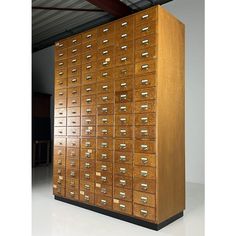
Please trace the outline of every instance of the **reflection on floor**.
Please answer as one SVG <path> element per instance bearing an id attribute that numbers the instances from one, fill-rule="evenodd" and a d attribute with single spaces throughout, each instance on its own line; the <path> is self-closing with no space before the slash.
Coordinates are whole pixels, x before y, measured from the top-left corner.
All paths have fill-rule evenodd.
<path id="1" fill-rule="evenodd" d="M 32 170 L 33 182 L 32 205 L 32 224 L 33 236 L 106 236 L 110 235 L 115 236 L 127 235 L 132 236 L 153 236 L 204 236 L 204 186 L 202 185 L 188 183 L 186 191 L 187 202 L 186 203 L 186 210 L 184 213 L 184 217 L 157 232 L 129 223 L 100 214 L 55 200 L 52 194 L 52 167 L 39 167 Z"/>

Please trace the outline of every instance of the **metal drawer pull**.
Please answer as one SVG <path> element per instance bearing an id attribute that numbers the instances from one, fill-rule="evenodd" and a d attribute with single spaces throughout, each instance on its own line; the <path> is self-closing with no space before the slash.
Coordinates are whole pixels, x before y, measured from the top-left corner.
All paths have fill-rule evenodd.
<path id="1" fill-rule="evenodd" d="M 85 168 L 90 168 L 90 163 L 85 163 Z"/>
<path id="2" fill-rule="evenodd" d="M 108 39 L 104 39 L 106 40 L 103 40 L 102 44 L 103 42 L 103 44 L 108 43 L 109 40 Z"/>
<path id="3" fill-rule="evenodd" d="M 145 15 L 144 15 L 140 18 L 145 19 L 149 17 L 149 15 L 147 14 Z"/>
<path id="4" fill-rule="evenodd" d="M 106 85 L 102 86 L 103 91 L 104 90 L 107 90 L 108 89 L 108 85 Z"/>
<path id="5" fill-rule="evenodd" d="M 120 181 L 120 185 L 125 186 L 126 184 L 126 180 L 120 180 L 119 183 Z"/>
<path id="6" fill-rule="evenodd" d="M 102 121 L 103 123 L 107 123 L 108 121 L 108 119 L 107 118 L 103 118 Z"/>
<path id="7" fill-rule="evenodd" d="M 127 133 L 128 132 L 124 129 L 120 130 L 120 132 L 122 135 L 126 135 Z"/>
<path id="8" fill-rule="evenodd" d="M 72 53 L 74 53 L 78 50 L 76 49 L 74 49 L 73 48 Z"/>
<path id="9" fill-rule="evenodd" d="M 59 133 L 62 134 L 64 132 L 60 130 L 59 129 Z"/>
<path id="10" fill-rule="evenodd" d="M 60 65 L 58 66 L 61 66 L 65 63 L 62 62 L 58 64 Z"/>
<path id="11" fill-rule="evenodd" d="M 88 59 L 92 57 L 92 55 L 90 54 L 86 56 L 86 59 Z"/>
<path id="12" fill-rule="evenodd" d="M 122 69 L 121 72 L 122 74 L 126 74 L 127 72 L 127 70 L 126 69 Z"/>
<path id="13" fill-rule="evenodd" d="M 120 149 L 126 149 L 126 144 L 120 144 Z"/>
<path id="14" fill-rule="evenodd" d="M 149 44 L 149 40 L 147 38 L 146 40 L 142 40 L 142 44 Z"/>
<path id="15" fill-rule="evenodd" d="M 122 111 L 126 111 L 127 109 L 127 107 L 125 106 L 121 106 L 120 109 Z"/>
<path id="16" fill-rule="evenodd" d="M 102 99 L 103 101 L 107 101 L 108 100 L 108 96 L 103 96 Z"/>
<path id="17" fill-rule="evenodd" d="M 77 59 L 73 59 L 72 62 L 73 63 L 77 61 Z"/>
<path id="18" fill-rule="evenodd" d="M 126 38 L 127 37 L 127 33 L 123 34 L 122 33 L 121 38 Z"/>
<path id="19" fill-rule="evenodd" d="M 89 199 L 90 199 L 88 195 L 85 195 L 84 198 L 85 201 L 89 201 Z"/>
<path id="20" fill-rule="evenodd" d="M 123 27 L 128 25 L 128 22 L 124 22 L 120 25 Z"/>
<path id="21" fill-rule="evenodd" d="M 107 177 L 105 176 L 101 176 L 101 178 L 102 182 L 106 182 L 107 181 Z"/>
<path id="22" fill-rule="evenodd" d="M 146 117 L 142 117 L 141 119 L 142 123 L 147 123 L 148 122 L 148 118 Z"/>
<path id="23" fill-rule="evenodd" d="M 76 143 L 74 142 L 72 142 L 72 146 L 76 146 Z"/>
<path id="24" fill-rule="evenodd" d="M 58 45 L 60 46 L 58 47 L 63 47 L 65 45 L 62 43 Z"/>
<path id="25" fill-rule="evenodd" d="M 107 166 L 105 165 L 101 165 L 101 169 L 102 171 L 106 171 L 107 170 Z"/>
<path id="26" fill-rule="evenodd" d="M 92 90 L 92 88 L 86 88 L 87 93 L 88 92 Z"/>
<path id="27" fill-rule="evenodd" d="M 101 191 L 100 192 L 104 194 L 108 193 L 107 192 L 107 189 L 105 188 L 101 188 Z"/>
<path id="28" fill-rule="evenodd" d="M 76 131 L 74 130 L 71 132 L 74 134 L 76 134 Z"/>
<path id="29" fill-rule="evenodd" d="M 147 157 L 141 157 L 141 160 L 143 164 L 147 164 L 148 162 L 148 161 Z"/>
<path id="30" fill-rule="evenodd" d="M 127 60 L 127 57 L 123 57 L 119 60 L 121 61 L 122 61 L 122 62 Z"/>
<path id="31" fill-rule="evenodd" d="M 59 72 L 59 75 L 63 75 L 64 73 L 63 72 Z"/>
<path id="32" fill-rule="evenodd" d="M 87 147 L 91 147 L 91 143 L 90 142 L 86 142 L 85 145 Z"/>
<path id="33" fill-rule="evenodd" d="M 126 196 L 125 192 L 121 192 L 120 191 L 119 196 L 124 199 Z"/>
<path id="34" fill-rule="evenodd" d="M 120 171 L 120 173 L 125 174 L 126 172 L 126 168 L 122 168 L 121 166 Z"/>
<path id="35" fill-rule="evenodd" d="M 72 114 L 77 114 L 77 112 L 76 111 L 72 111 Z"/>
<path id="36" fill-rule="evenodd" d="M 148 109 L 148 105 L 146 104 L 142 105 L 141 104 L 141 109 L 146 110 Z"/>
<path id="37" fill-rule="evenodd" d="M 127 99 L 127 95 L 126 94 L 122 94 L 121 93 L 120 98 L 124 100 Z"/>
<path id="38" fill-rule="evenodd" d="M 105 148 L 108 147 L 108 143 L 104 142 L 102 144 L 101 142 L 101 147 Z"/>
<path id="39" fill-rule="evenodd" d="M 63 53 L 60 53 L 59 56 L 60 57 L 64 55 Z"/>
<path id="40" fill-rule="evenodd" d="M 148 213 L 146 210 L 141 209 L 140 212 L 141 215 L 145 217 L 149 214 Z"/>
<path id="41" fill-rule="evenodd" d="M 144 85 L 144 84 L 147 85 L 148 84 L 148 80 L 146 79 L 142 80 L 141 79 L 141 84 Z"/>
<path id="42" fill-rule="evenodd" d="M 108 74 L 109 73 L 105 72 L 103 73 L 102 74 L 103 78 L 104 77 L 108 76 Z"/>
<path id="43" fill-rule="evenodd" d="M 106 205 L 107 203 L 107 201 L 103 199 L 102 198 L 100 202 L 102 205 Z"/>
<path id="44" fill-rule="evenodd" d="M 92 34 L 89 34 L 85 37 L 87 38 L 91 38 L 92 36 Z"/>
<path id="45" fill-rule="evenodd" d="M 88 125 L 91 121 L 91 119 L 86 119 L 87 120 L 85 120 L 87 124 L 88 122 Z M 87 108 L 87 110 L 88 110 L 88 109 Z"/>
<path id="46" fill-rule="evenodd" d="M 75 193 L 71 191 L 70 194 L 72 196 L 76 195 L 75 194 Z"/>
<path id="47" fill-rule="evenodd" d="M 103 153 L 101 156 L 102 159 L 107 159 L 107 154 Z"/>
<path id="48" fill-rule="evenodd" d="M 127 45 L 123 45 L 125 46 L 121 46 L 121 50 L 126 50 L 127 49 Z"/>
<path id="49" fill-rule="evenodd" d="M 149 65 L 147 64 L 145 64 L 141 66 L 142 71 L 143 70 L 147 70 L 149 67 Z"/>
<path id="50" fill-rule="evenodd" d="M 103 112 L 108 112 L 108 108 L 104 107 L 102 109 Z"/>
<path id="51" fill-rule="evenodd" d="M 120 156 L 120 161 L 126 161 L 126 156 L 122 156 L 124 155 Z"/>
<path id="52" fill-rule="evenodd" d="M 86 179 L 90 179 L 90 174 L 87 173 L 84 175 Z"/>
<path id="53" fill-rule="evenodd" d="M 86 80 L 91 80 L 92 78 L 91 74 L 90 76 L 89 74 L 87 77 L 86 75 Z"/>
<path id="54" fill-rule="evenodd" d="M 77 94 L 77 90 L 73 90 L 72 93 L 73 94 Z"/>
<path id="55" fill-rule="evenodd" d="M 101 53 L 104 55 L 108 54 L 108 50 L 106 50 Z"/>
<path id="56" fill-rule="evenodd" d="M 71 43 L 76 43 L 78 41 L 75 39 L 71 41 L 73 42 Z"/>
<path id="57" fill-rule="evenodd" d="M 62 172 L 62 170 L 60 168 L 57 172 L 59 173 L 57 174 L 61 174 Z"/>
<path id="58" fill-rule="evenodd" d="M 141 185 L 141 189 L 146 190 L 148 189 L 148 185 L 144 183 L 141 183 L 140 187 Z"/>
<path id="59" fill-rule="evenodd" d="M 76 104 L 78 102 L 76 100 L 72 100 L 72 104 Z"/>
<path id="60" fill-rule="evenodd" d="M 141 147 L 142 150 L 148 150 L 148 145 L 142 144 Z"/>
<path id="61" fill-rule="evenodd" d="M 84 186 L 86 190 L 89 190 L 90 189 L 90 185 L 86 184 Z"/>
<path id="62" fill-rule="evenodd" d="M 127 85 L 127 83 L 125 82 L 123 83 L 122 84 L 121 82 L 120 87 L 126 87 Z"/>
<path id="63" fill-rule="evenodd" d="M 87 152 L 85 154 L 86 158 L 90 158 L 91 157 L 91 153 Z"/>
<path id="64" fill-rule="evenodd" d="M 146 177 L 148 175 L 148 171 L 142 170 L 140 172 L 141 176 Z"/>
<path id="65" fill-rule="evenodd" d="M 90 44 L 85 47 L 87 48 L 91 48 L 93 46 Z"/>
<path id="66" fill-rule="evenodd" d="M 144 52 L 140 55 L 143 57 L 148 57 L 149 53 L 148 52 Z"/>
<path id="67" fill-rule="evenodd" d="M 75 82 L 78 80 L 76 79 L 73 79 L 71 80 L 73 84 Z"/>
<path id="68" fill-rule="evenodd" d="M 141 130 L 140 133 L 141 131 L 141 135 L 143 135 L 147 136 L 148 134 L 148 130 Z"/>
<path id="69" fill-rule="evenodd" d="M 76 72 L 78 70 L 76 69 L 72 69 L 72 72 Z"/>
<path id="70" fill-rule="evenodd" d="M 60 165 L 62 164 L 62 160 L 58 160 L 57 164 L 58 162 L 58 165 Z"/>
<path id="71" fill-rule="evenodd" d="M 104 129 L 102 131 L 103 134 L 108 134 L 108 130 Z"/>
<path id="72" fill-rule="evenodd" d="M 63 105 L 63 102 L 59 102 L 59 105 Z M 62 122 L 60 122 L 58 123 L 62 124 Z"/>
<path id="73" fill-rule="evenodd" d="M 62 180 L 60 179 L 58 179 L 57 182 L 58 184 L 62 184 Z"/>
<path id="74" fill-rule="evenodd" d="M 62 155 L 62 151 L 60 149 L 58 152 L 58 155 Z"/>
<path id="75" fill-rule="evenodd" d="M 59 92 L 59 96 L 63 96 L 65 94 L 63 92 Z"/>
<path id="76" fill-rule="evenodd" d="M 73 171 L 71 171 L 70 174 L 70 176 L 74 177 L 75 176 L 75 172 Z"/>
<path id="77" fill-rule="evenodd" d="M 110 29 L 107 28 L 103 29 L 103 32 L 108 32 L 109 30 Z"/>
<path id="78" fill-rule="evenodd" d="M 149 29 L 149 27 L 144 27 L 143 29 L 142 27 L 142 32 L 148 31 Z"/>
<path id="79" fill-rule="evenodd" d="M 59 142 L 58 145 L 62 145 L 62 142 Z"/>
<path id="80" fill-rule="evenodd" d="M 86 132 L 86 134 L 91 134 L 91 130 L 89 129 L 87 129 Z"/>
<path id="81" fill-rule="evenodd" d="M 120 120 L 122 123 L 126 123 L 126 118 L 120 118 Z"/>
<path id="82" fill-rule="evenodd" d="M 91 69 L 92 67 L 93 66 L 89 65 L 85 68 L 87 69 Z"/>
<path id="83" fill-rule="evenodd" d="M 92 99 L 91 98 L 87 98 L 86 101 L 88 103 L 92 102 Z"/>
<path id="84" fill-rule="evenodd" d="M 106 61 L 101 64 L 104 66 L 108 65 L 108 62 Z"/>
<path id="85" fill-rule="evenodd" d="M 87 109 L 86 110 L 87 113 L 91 113 L 93 111 L 89 108 Z"/>
<path id="86" fill-rule="evenodd" d="M 64 83 L 61 81 L 60 80 L 59 85 L 62 85 Z"/>
<path id="87" fill-rule="evenodd" d="M 147 203 L 148 202 L 148 198 L 143 196 L 140 198 L 140 199 L 142 203 Z"/>

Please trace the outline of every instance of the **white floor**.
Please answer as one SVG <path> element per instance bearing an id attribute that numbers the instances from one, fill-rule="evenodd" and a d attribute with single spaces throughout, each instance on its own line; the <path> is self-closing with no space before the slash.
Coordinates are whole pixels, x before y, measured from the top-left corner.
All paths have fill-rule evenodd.
<path id="1" fill-rule="evenodd" d="M 33 169 L 33 182 L 32 205 L 32 236 L 106 236 L 110 235 L 115 236 L 117 235 L 122 236 L 150 236 L 154 235 L 159 236 L 204 236 L 204 187 L 203 185 L 187 183 L 186 194 L 187 201 L 186 204 L 186 209 L 184 213 L 184 217 L 167 226 L 159 231 L 154 231 L 126 222 L 81 208 L 55 200 L 52 194 L 52 172 L 50 167 L 39 167 Z"/>

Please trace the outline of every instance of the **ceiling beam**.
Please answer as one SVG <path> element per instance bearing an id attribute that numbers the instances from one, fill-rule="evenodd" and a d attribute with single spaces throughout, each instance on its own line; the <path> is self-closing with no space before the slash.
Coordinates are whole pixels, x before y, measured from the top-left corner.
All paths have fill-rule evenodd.
<path id="1" fill-rule="evenodd" d="M 118 18 L 128 15 L 132 13 L 132 9 L 126 5 L 122 2 L 118 0 L 87 0 L 87 1 L 101 9 Z"/>
<path id="2" fill-rule="evenodd" d="M 32 9 L 35 10 L 52 10 L 67 11 L 78 11 L 82 12 L 80 11 L 95 12 L 104 12 L 104 10 L 100 9 L 91 9 L 75 8 L 67 8 L 51 7 L 47 7 L 33 6 Z"/>

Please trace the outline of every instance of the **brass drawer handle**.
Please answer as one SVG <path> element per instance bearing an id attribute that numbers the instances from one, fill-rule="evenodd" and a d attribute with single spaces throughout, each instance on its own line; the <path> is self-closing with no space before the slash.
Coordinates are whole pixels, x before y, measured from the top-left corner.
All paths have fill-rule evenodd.
<path id="1" fill-rule="evenodd" d="M 107 170 L 107 166 L 105 165 L 101 165 L 101 171 L 106 171 Z"/>
<path id="2" fill-rule="evenodd" d="M 91 38 L 92 36 L 92 34 L 88 34 L 87 36 L 86 34 L 86 38 Z"/>
<path id="3" fill-rule="evenodd" d="M 145 170 L 141 170 L 140 172 L 141 176 L 146 177 L 147 177 L 148 173 L 149 172 Z"/>
<path id="4" fill-rule="evenodd" d="M 121 180 L 123 179 L 119 180 L 120 185 L 125 186 L 126 184 L 126 180 Z"/>
<path id="5" fill-rule="evenodd" d="M 120 25 L 123 27 L 128 25 L 128 22 L 124 22 Z"/>
<path id="6" fill-rule="evenodd" d="M 86 59 L 89 59 L 93 56 L 90 54 L 86 56 Z"/>
<path id="7" fill-rule="evenodd" d="M 101 142 L 101 147 L 106 148 L 108 147 L 108 143 L 104 142 L 102 144 Z"/>
<path id="8" fill-rule="evenodd" d="M 102 72 L 102 77 L 105 77 L 109 75 L 107 74 L 109 73 L 105 72 L 103 74 Z"/>
<path id="9" fill-rule="evenodd" d="M 146 203 L 148 202 L 148 198 L 143 196 L 140 198 L 141 203 L 147 204 Z"/>
<path id="10" fill-rule="evenodd" d="M 127 156 L 121 155 L 119 159 L 121 160 L 119 161 L 126 161 L 126 157 Z"/>
<path id="11" fill-rule="evenodd" d="M 149 55 L 149 53 L 147 52 L 143 52 L 141 55 L 141 57 L 148 57 Z"/>
<path id="12" fill-rule="evenodd" d="M 101 199 L 100 203 L 103 205 L 106 205 L 107 203 L 108 202 L 104 199 Z"/>
<path id="13" fill-rule="evenodd" d="M 62 164 L 62 160 L 60 158 L 57 163 L 59 164 L 57 165 L 61 165 Z"/>
<path id="14" fill-rule="evenodd" d="M 88 141 L 89 142 L 85 142 L 85 146 L 87 147 L 91 147 L 91 143 Z"/>
<path id="15" fill-rule="evenodd" d="M 77 82 L 77 79 L 75 78 L 71 80 L 72 83 Z"/>
<path id="16" fill-rule="evenodd" d="M 87 119 L 85 120 L 87 124 L 90 124 L 91 121 L 91 119 Z M 88 109 L 86 111 L 87 113 L 92 111 L 88 111 Z M 90 109 L 90 110 L 92 110 Z"/>
<path id="17" fill-rule="evenodd" d="M 125 192 L 120 192 L 119 194 L 120 198 L 124 198 L 122 199 L 126 198 L 126 196 Z"/>
<path id="18" fill-rule="evenodd" d="M 88 195 L 85 195 L 84 198 L 84 200 L 88 202 L 90 199 Z"/>
<path id="19" fill-rule="evenodd" d="M 106 182 L 107 181 L 107 177 L 105 176 L 101 176 L 101 178 L 102 182 Z"/>
<path id="20" fill-rule="evenodd" d="M 103 31 L 104 33 L 110 31 L 108 30 L 110 29 L 107 28 L 103 29 Z"/>
<path id="21" fill-rule="evenodd" d="M 119 169 L 121 174 L 125 174 L 126 172 L 126 168 L 121 167 L 120 169 Z"/>
<path id="22" fill-rule="evenodd" d="M 126 149 L 126 144 L 120 144 L 120 149 Z"/>
<path id="23" fill-rule="evenodd" d="M 72 69 L 72 73 L 76 72 L 78 70 L 76 69 Z"/>
<path id="24" fill-rule="evenodd" d="M 91 157 L 91 153 L 87 152 L 85 154 L 86 158 L 90 158 Z"/>
<path id="25" fill-rule="evenodd" d="M 101 153 L 101 158 L 103 159 L 107 159 L 107 154 L 103 153 L 102 155 Z"/>
<path id="26" fill-rule="evenodd" d="M 141 135 L 146 136 L 148 136 L 148 130 L 141 130 L 140 133 L 141 131 Z"/>
<path id="27" fill-rule="evenodd" d="M 87 173 L 84 175 L 86 179 L 90 179 L 90 174 Z"/>
<path id="28" fill-rule="evenodd" d="M 73 53 L 77 52 L 77 49 L 73 49 L 72 52 Z"/>
<path id="29" fill-rule="evenodd" d="M 61 57 L 65 54 L 61 53 L 60 52 L 59 57 Z"/>
<path id="30" fill-rule="evenodd" d="M 142 123 L 147 123 L 148 122 L 148 118 L 146 117 L 142 117 L 141 120 Z"/>
<path id="31" fill-rule="evenodd" d="M 75 194 L 75 193 L 71 191 L 70 194 L 72 196 L 76 195 Z"/>
<path id="32" fill-rule="evenodd" d="M 127 119 L 125 118 L 120 118 L 120 122 L 122 123 L 126 123 Z"/>
<path id="33" fill-rule="evenodd" d="M 122 33 L 121 38 L 126 38 L 127 37 L 127 33 L 123 34 Z"/>
<path id="34" fill-rule="evenodd" d="M 74 59 L 73 58 L 72 63 L 74 63 L 78 60 L 76 59 Z"/>
<path id="35" fill-rule="evenodd" d="M 102 110 L 102 112 L 108 112 L 108 108 L 107 107 L 103 107 Z"/>
<path id="36" fill-rule="evenodd" d="M 123 57 L 119 60 L 122 62 L 127 61 L 127 57 Z"/>
<path id="37" fill-rule="evenodd" d="M 104 44 L 110 42 L 108 41 L 110 40 L 106 39 L 101 42 Z"/>
<path id="38" fill-rule="evenodd" d="M 108 100 L 108 96 L 103 96 L 102 99 L 103 101 L 107 101 Z"/>
<path id="39" fill-rule="evenodd" d="M 102 88 L 103 90 L 107 90 L 108 89 L 108 85 L 103 85 Z"/>
<path id="40" fill-rule="evenodd" d="M 119 204 L 119 208 L 122 210 L 125 210 L 126 206 L 123 204 Z"/>
<path id="41" fill-rule="evenodd" d="M 126 50 L 128 46 L 126 45 L 122 46 L 121 45 L 121 50 Z"/>
<path id="42" fill-rule="evenodd" d="M 140 212 L 141 215 L 145 217 L 148 215 L 148 211 L 146 210 L 141 209 Z"/>
<path id="43" fill-rule="evenodd" d="M 86 68 L 87 70 L 93 68 L 91 67 L 93 66 L 90 65 L 86 66 Z"/>
<path id="44" fill-rule="evenodd" d="M 148 45 L 149 44 L 149 40 L 147 39 L 143 40 L 142 39 L 141 43 L 144 44 Z"/>
<path id="45" fill-rule="evenodd" d="M 62 62 L 58 64 L 60 65 L 58 66 L 61 66 L 65 63 Z"/>
<path id="46" fill-rule="evenodd" d="M 147 164 L 148 162 L 148 158 L 144 157 L 141 157 L 141 160 L 143 164 Z"/>
<path id="47" fill-rule="evenodd" d="M 107 192 L 107 189 L 105 188 L 101 188 L 100 192 L 104 194 L 108 193 Z"/>
<path id="48" fill-rule="evenodd" d="M 72 104 L 76 104 L 78 102 L 76 100 L 72 100 Z"/>
<path id="49" fill-rule="evenodd" d="M 102 121 L 103 123 L 107 123 L 108 121 L 108 119 L 107 118 L 103 118 Z"/>
<path id="50" fill-rule="evenodd" d="M 63 47 L 65 45 L 62 43 L 58 45 L 60 46 L 58 47 Z"/>
<path id="51" fill-rule="evenodd" d="M 141 149 L 147 151 L 148 149 L 148 145 L 143 144 L 139 147 L 141 147 Z"/>
<path id="52" fill-rule="evenodd" d="M 73 90 L 72 93 L 73 94 L 77 94 L 77 90 Z"/>
<path id="53" fill-rule="evenodd" d="M 148 64 L 145 64 L 141 66 L 141 70 L 148 70 L 149 66 Z"/>
<path id="54" fill-rule="evenodd" d="M 63 92 L 59 92 L 59 96 L 63 96 L 65 94 Z"/>
<path id="55" fill-rule="evenodd" d="M 91 98 L 87 98 L 86 101 L 86 103 L 91 103 L 92 101 L 92 99 Z"/>
<path id="56" fill-rule="evenodd" d="M 90 168 L 90 163 L 85 163 L 85 168 Z"/>
<path id="57" fill-rule="evenodd" d="M 121 72 L 121 74 L 127 74 L 127 70 L 125 69 L 123 69 L 119 72 Z"/>
<path id="58" fill-rule="evenodd" d="M 143 110 L 147 110 L 148 109 L 148 105 L 146 104 L 142 105 L 141 106 L 142 111 Z"/>
<path id="59" fill-rule="evenodd" d="M 74 39 L 73 38 L 72 43 L 76 43 L 77 41 L 78 40 Z"/>
<path id="60" fill-rule="evenodd" d="M 58 85 L 59 83 L 59 85 L 63 85 L 63 81 L 59 81 Z"/>
<path id="61" fill-rule="evenodd" d="M 86 75 L 86 80 L 91 80 L 92 78 L 91 74 L 90 76 L 89 74 L 87 77 Z"/>
<path id="62" fill-rule="evenodd" d="M 121 100 L 126 100 L 127 98 L 127 94 L 121 94 L 120 97 Z"/>
<path id="63" fill-rule="evenodd" d="M 63 75 L 64 73 L 63 72 L 59 72 L 59 75 Z"/>
<path id="64" fill-rule="evenodd" d="M 106 61 L 102 63 L 103 66 L 107 66 L 108 65 L 108 61 Z"/>
<path id="65" fill-rule="evenodd" d="M 77 112 L 76 111 L 72 111 L 72 114 L 77 114 Z"/>
<path id="66" fill-rule="evenodd" d="M 107 129 L 103 129 L 102 132 L 104 134 L 108 134 L 108 130 Z"/>
<path id="67" fill-rule="evenodd" d="M 140 18 L 145 19 L 149 17 L 149 15 L 147 14 L 144 15 Z"/>
<path id="68" fill-rule="evenodd" d="M 143 27 L 141 31 L 144 32 L 149 30 L 149 27 L 144 27 L 144 29 Z"/>
<path id="69" fill-rule="evenodd" d="M 91 48 L 93 46 L 90 44 L 85 47 L 87 48 Z"/>
<path id="70" fill-rule="evenodd" d="M 92 91 L 92 88 L 86 88 L 86 92 L 88 92 Z"/>
<path id="71" fill-rule="evenodd" d="M 104 55 L 108 54 L 108 50 L 106 50 L 101 53 Z"/>
<path id="72" fill-rule="evenodd" d="M 85 184 L 84 187 L 86 190 L 90 190 L 90 185 L 89 184 Z"/>
<path id="73" fill-rule="evenodd" d="M 127 107 L 125 106 L 121 106 L 120 109 L 122 111 L 127 111 Z"/>
<path id="74" fill-rule="evenodd" d="M 121 135 L 127 135 L 127 131 L 125 129 L 121 129 L 120 131 Z"/>
<path id="75" fill-rule="evenodd" d="M 127 83 L 125 82 L 123 83 L 122 84 L 121 82 L 120 87 L 124 88 L 122 87 L 127 87 Z"/>

